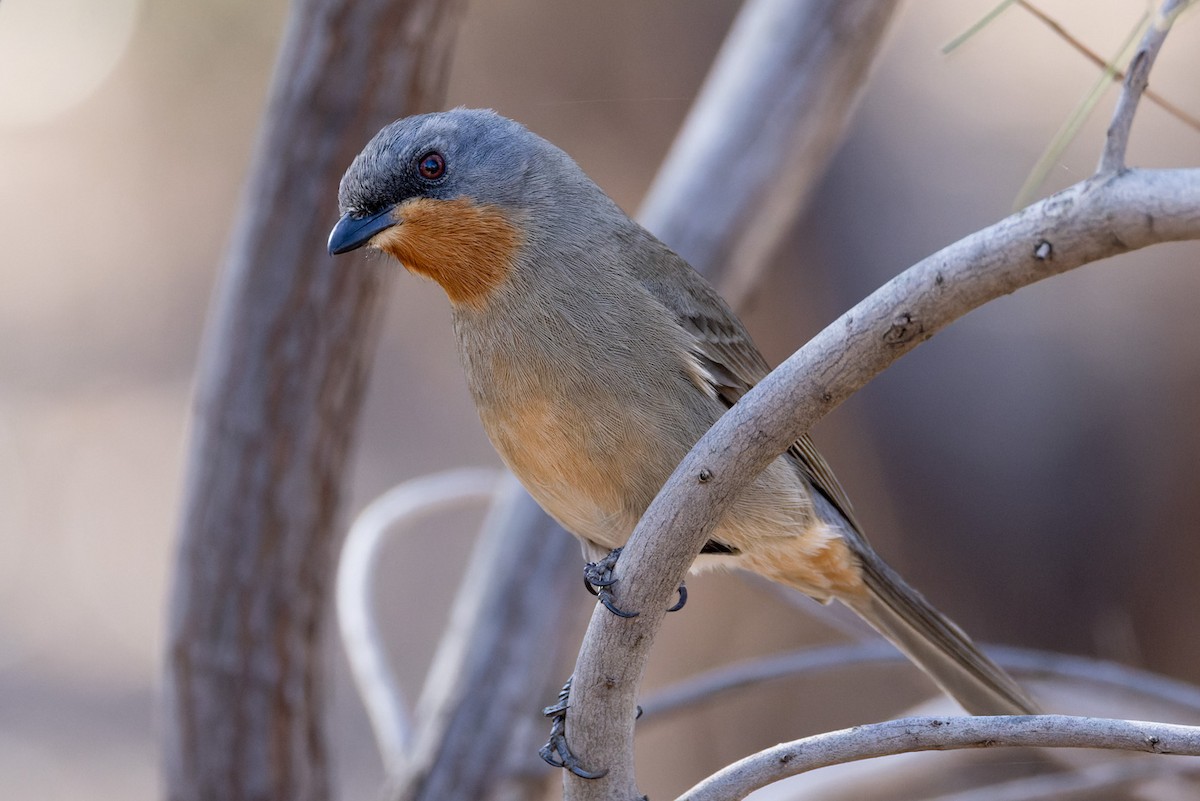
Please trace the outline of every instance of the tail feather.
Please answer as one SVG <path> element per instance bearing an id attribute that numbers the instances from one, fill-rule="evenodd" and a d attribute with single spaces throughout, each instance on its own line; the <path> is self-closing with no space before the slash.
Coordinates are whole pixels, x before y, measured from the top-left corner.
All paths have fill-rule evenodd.
<path id="1" fill-rule="evenodd" d="M 837 526 L 860 562 L 865 594 L 838 598 L 892 642 L 968 712 L 975 715 L 1039 714 L 1039 707 L 1006 672 L 980 651 L 960 628 L 928 602 L 877 555 L 861 533 L 831 501 L 819 494 L 813 494 L 818 513 L 828 522 Z"/>
<path id="2" fill-rule="evenodd" d="M 979 650 L 959 627 L 935 609 L 915 590 L 907 584 L 889 567 L 875 556 L 871 564 L 864 564 L 864 577 L 869 593 L 864 600 L 851 601 L 848 605 L 900 649 L 968 712 L 975 715 L 1038 714 L 1038 706 L 1007 673 Z"/>

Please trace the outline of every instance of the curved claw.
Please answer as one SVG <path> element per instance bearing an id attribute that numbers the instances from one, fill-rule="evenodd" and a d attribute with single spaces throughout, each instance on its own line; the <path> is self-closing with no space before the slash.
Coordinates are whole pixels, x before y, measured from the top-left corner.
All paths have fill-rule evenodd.
<path id="1" fill-rule="evenodd" d="M 613 594 L 609 588 L 615 584 L 616 580 L 613 575 L 613 570 L 623 549 L 619 547 L 610 552 L 600 560 L 588 563 L 584 569 L 584 579 L 585 587 L 613 614 L 623 618 L 637 617 L 638 613 L 625 611 L 616 606 Z"/>
<path id="2" fill-rule="evenodd" d="M 572 677 L 564 685 L 560 691 L 556 703 L 543 709 L 543 714 L 552 719 L 551 731 L 547 743 L 539 749 L 539 756 L 551 766 L 568 770 L 575 775 L 584 779 L 597 779 L 606 775 L 609 770 L 591 771 L 584 769 L 567 745 L 565 735 L 565 722 Z"/>
<path id="3" fill-rule="evenodd" d="M 578 760 L 570 751 L 562 734 L 552 732 L 550 739 L 539 751 L 539 756 L 551 766 L 568 770 L 573 774 L 583 779 L 593 780 L 601 778 L 610 772 L 606 769 L 598 771 L 590 771 L 582 767 Z"/>
<path id="4" fill-rule="evenodd" d="M 613 595 L 607 588 L 601 588 L 597 594 L 598 601 L 611 613 L 619 617 L 626 618 L 633 618 L 638 616 L 639 612 L 631 612 L 623 610 L 616 606 L 613 599 Z"/>
<path id="5" fill-rule="evenodd" d="M 685 583 L 678 586 L 678 599 L 677 603 L 667 609 L 668 613 L 678 611 L 684 607 L 687 601 L 688 597 L 687 589 Z"/>
<path id="6" fill-rule="evenodd" d="M 617 606 L 613 594 L 610 589 L 616 582 L 613 570 L 623 549 L 619 547 L 614 549 L 603 558 L 595 562 L 586 563 L 584 570 L 584 587 L 599 600 L 610 613 L 626 619 L 636 617 L 639 613 L 625 611 Z M 683 609 L 688 597 L 686 586 L 682 583 L 678 589 L 678 601 L 666 611 L 673 612 Z"/>

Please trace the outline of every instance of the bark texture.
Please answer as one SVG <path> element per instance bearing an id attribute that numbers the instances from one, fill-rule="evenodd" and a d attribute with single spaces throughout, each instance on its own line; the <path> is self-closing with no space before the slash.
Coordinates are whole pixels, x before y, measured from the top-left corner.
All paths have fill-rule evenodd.
<path id="1" fill-rule="evenodd" d="M 361 264 L 331 263 L 324 240 L 337 215 L 333 200 L 341 173 L 365 141 L 388 120 L 440 104 L 459 0 L 299 0 L 292 9 L 257 150 L 207 332 L 199 374 L 169 626 L 165 689 L 167 796 L 173 799 L 273 799 L 299 801 L 326 799 L 331 791 L 323 730 L 323 640 L 334 543 L 345 474 L 378 321 L 385 273 Z"/>

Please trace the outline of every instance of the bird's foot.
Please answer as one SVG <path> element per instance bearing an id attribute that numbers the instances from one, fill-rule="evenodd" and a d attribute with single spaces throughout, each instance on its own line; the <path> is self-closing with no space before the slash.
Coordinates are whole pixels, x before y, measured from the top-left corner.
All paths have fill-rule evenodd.
<path id="1" fill-rule="evenodd" d="M 623 548 L 619 547 L 609 552 L 606 556 L 595 562 L 588 562 L 584 568 L 584 580 L 585 586 L 589 592 L 596 596 L 600 603 L 613 614 L 625 618 L 637 617 L 638 613 L 625 611 L 616 606 L 611 588 L 616 582 L 613 572 Z"/>
<path id="2" fill-rule="evenodd" d="M 569 704 L 569 698 L 573 676 L 564 685 L 558 695 L 556 703 L 543 709 L 543 714 L 552 720 L 550 736 L 547 742 L 539 751 L 541 758 L 552 766 L 565 769 L 582 779 L 599 779 L 608 773 L 607 769 L 599 771 L 590 771 L 582 767 L 578 759 L 570 750 L 566 742 L 565 729 L 566 714 Z"/>
<path id="3" fill-rule="evenodd" d="M 623 548 L 619 547 L 611 551 L 599 561 L 586 563 L 584 570 L 584 585 L 612 614 L 625 618 L 637 617 L 639 613 L 625 611 L 616 606 L 613 593 L 611 589 L 616 582 L 613 572 Z M 682 609 L 687 601 L 687 592 L 685 584 L 681 584 L 678 589 L 678 601 L 666 611 L 673 612 Z"/>
<path id="4" fill-rule="evenodd" d="M 688 597 L 687 591 L 685 583 L 681 583 L 677 589 L 678 597 L 678 601 L 672 606 L 667 609 L 668 613 L 678 611 L 684 607 L 687 601 Z"/>

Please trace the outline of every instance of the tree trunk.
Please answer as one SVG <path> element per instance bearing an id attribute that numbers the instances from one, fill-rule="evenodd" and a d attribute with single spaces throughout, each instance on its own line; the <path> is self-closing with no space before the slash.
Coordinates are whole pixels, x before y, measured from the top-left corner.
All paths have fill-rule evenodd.
<path id="1" fill-rule="evenodd" d="M 338 178 L 365 141 L 390 119 L 431 108 L 441 102 L 460 0 L 299 0 L 293 8 L 274 79 L 267 114 L 202 353 L 170 617 L 166 679 L 166 779 L 170 799 L 275 799 L 293 801 L 329 798 L 330 783 L 323 729 L 323 639 L 328 587 L 347 456 L 351 447 L 381 306 L 385 272 L 359 264 L 333 264 L 325 254 L 325 236 L 337 216 L 333 204 Z"/>

